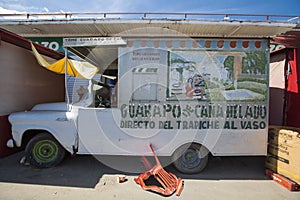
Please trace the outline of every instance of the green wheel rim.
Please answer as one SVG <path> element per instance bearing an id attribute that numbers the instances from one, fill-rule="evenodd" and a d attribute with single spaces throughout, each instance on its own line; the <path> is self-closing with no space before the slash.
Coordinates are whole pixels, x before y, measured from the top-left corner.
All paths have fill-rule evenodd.
<path id="1" fill-rule="evenodd" d="M 35 144 L 32 152 L 33 154 L 34 159 L 38 162 L 43 163 L 45 163 L 53 161 L 57 157 L 58 153 L 59 150 L 57 145 L 54 141 L 48 140 L 43 140 L 39 141 Z"/>

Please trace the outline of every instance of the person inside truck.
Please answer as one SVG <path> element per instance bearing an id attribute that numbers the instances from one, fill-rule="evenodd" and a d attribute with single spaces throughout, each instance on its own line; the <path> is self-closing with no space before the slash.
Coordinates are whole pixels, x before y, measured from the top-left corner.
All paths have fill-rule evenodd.
<path id="1" fill-rule="evenodd" d="M 112 87 L 107 84 L 101 82 L 95 81 L 93 79 L 93 84 L 95 84 L 101 86 L 101 88 L 95 91 L 95 107 L 110 107 L 111 105 L 111 93 Z"/>

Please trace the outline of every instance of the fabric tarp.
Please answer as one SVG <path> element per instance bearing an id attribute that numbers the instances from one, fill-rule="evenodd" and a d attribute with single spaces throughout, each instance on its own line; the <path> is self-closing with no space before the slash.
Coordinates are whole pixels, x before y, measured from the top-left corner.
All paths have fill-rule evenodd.
<path id="1" fill-rule="evenodd" d="M 85 61 L 81 61 L 73 60 L 65 58 L 59 60 L 52 64 L 47 62 L 38 52 L 32 43 L 31 44 L 32 50 L 39 64 L 47 69 L 60 74 L 65 74 L 66 70 L 65 68 L 66 66 L 65 62 L 67 61 L 68 62 L 67 67 L 67 74 L 75 77 L 87 79 L 92 79 L 97 72 L 98 72 L 98 68 L 90 63 Z"/>
<path id="2" fill-rule="evenodd" d="M 285 57 L 286 57 L 285 53 L 277 55 L 271 57 L 270 66 L 270 80 L 269 87 L 283 89 L 285 89 L 285 75 L 284 73 L 286 60 Z"/>
<path id="3" fill-rule="evenodd" d="M 289 71 L 288 76 L 288 80 L 287 91 L 290 92 L 297 94 L 299 94 L 299 86 L 300 68 L 299 69 L 300 61 L 300 53 L 299 51 L 300 49 L 294 48 L 296 49 L 292 49 L 287 53 L 288 59 L 288 63 L 290 68 Z"/>

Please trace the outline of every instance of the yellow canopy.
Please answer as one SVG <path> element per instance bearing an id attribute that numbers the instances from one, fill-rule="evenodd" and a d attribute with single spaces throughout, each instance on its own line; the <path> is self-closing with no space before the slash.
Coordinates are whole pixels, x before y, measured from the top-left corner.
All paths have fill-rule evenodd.
<path id="1" fill-rule="evenodd" d="M 59 60 L 52 64 L 48 63 L 38 52 L 32 43 L 31 42 L 31 47 L 34 54 L 39 64 L 47 69 L 60 74 L 65 74 L 66 69 L 65 68 L 66 64 L 65 63 L 67 59 L 67 74 L 68 74 L 75 77 L 87 79 L 92 79 L 94 75 L 98 72 L 98 68 L 88 62 L 84 61 L 78 61 L 64 58 Z"/>

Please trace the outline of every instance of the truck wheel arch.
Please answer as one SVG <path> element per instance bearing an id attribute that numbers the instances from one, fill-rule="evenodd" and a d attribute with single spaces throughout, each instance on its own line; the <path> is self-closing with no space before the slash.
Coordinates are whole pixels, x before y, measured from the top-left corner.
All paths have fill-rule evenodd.
<path id="1" fill-rule="evenodd" d="M 28 129 L 30 130 L 26 130 L 23 134 L 21 144 L 21 148 L 24 149 L 30 140 L 37 135 L 41 133 L 46 132 L 50 134 L 52 134 L 48 132 L 48 131 L 40 129 Z"/>
<path id="2" fill-rule="evenodd" d="M 29 141 L 35 136 L 42 133 L 46 133 L 50 135 L 56 139 L 58 143 L 64 147 L 68 152 L 72 154 L 74 153 L 72 148 L 69 149 L 64 143 L 62 143 L 59 137 L 56 137 L 60 134 L 53 133 L 53 132 L 46 129 L 29 129 L 25 131 L 24 132 L 22 136 L 21 147 L 21 148 L 25 148 Z"/>

